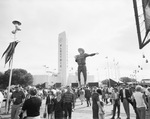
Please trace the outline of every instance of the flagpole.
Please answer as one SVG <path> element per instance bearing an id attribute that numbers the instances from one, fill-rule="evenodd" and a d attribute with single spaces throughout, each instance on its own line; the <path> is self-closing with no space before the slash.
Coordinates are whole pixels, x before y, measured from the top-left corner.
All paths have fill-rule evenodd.
<path id="1" fill-rule="evenodd" d="M 9 98 L 10 94 L 10 89 L 12 78 L 12 72 L 13 68 L 12 70 L 13 64 L 13 57 L 14 53 L 13 52 L 12 57 L 10 61 L 10 72 L 9 81 L 8 90 L 7 97 L 6 108 L 5 112 L 8 113 L 9 109 L 8 111 L 9 102 L 10 96 Z M 21 30 L 18 26 L 22 24 L 18 21 L 14 21 L 12 22 L 15 26 L 15 30 L 12 31 L 12 34 L 14 34 L 14 40 L 13 38 L 14 42 L 16 39 L 16 35 L 17 31 L 21 31 Z"/>
<path id="2" fill-rule="evenodd" d="M 10 93 L 10 89 L 12 77 L 12 72 L 13 60 L 13 56 L 12 54 L 12 58 L 10 66 L 10 72 L 9 81 L 8 90 L 7 99 L 6 108 L 5 112 L 8 113 L 9 100 L 10 96 L 9 98 Z"/>

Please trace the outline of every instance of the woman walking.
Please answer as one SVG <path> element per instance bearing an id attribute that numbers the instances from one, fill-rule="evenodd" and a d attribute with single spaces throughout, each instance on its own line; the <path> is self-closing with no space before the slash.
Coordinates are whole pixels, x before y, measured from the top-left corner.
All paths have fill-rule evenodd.
<path id="1" fill-rule="evenodd" d="M 80 97 L 78 98 L 81 100 L 81 104 L 82 106 L 85 99 L 85 92 L 83 88 L 81 88 L 79 92 Z"/>
<path id="2" fill-rule="evenodd" d="M 48 95 L 46 99 L 46 106 L 48 115 L 48 119 L 53 119 L 54 109 L 54 95 L 52 91 L 50 91 L 49 90 Z"/>
<path id="3" fill-rule="evenodd" d="M 133 98 L 135 99 L 136 103 L 137 109 L 140 119 L 145 119 L 146 117 L 146 109 L 148 105 L 145 97 L 143 93 L 142 92 L 142 87 L 138 85 L 137 85 L 135 90 L 136 90 L 133 94 Z"/>
<path id="4" fill-rule="evenodd" d="M 104 104 L 102 100 L 102 93 L 101 89 L 97 89 L 97 93 L 99 94 L 99 105 L 98 103 L 99 107 L 99 109 L 98 116 L 99 114 L 99 119 L 104 119 L 104 113 L 105 115 L 104 108 Z"/>

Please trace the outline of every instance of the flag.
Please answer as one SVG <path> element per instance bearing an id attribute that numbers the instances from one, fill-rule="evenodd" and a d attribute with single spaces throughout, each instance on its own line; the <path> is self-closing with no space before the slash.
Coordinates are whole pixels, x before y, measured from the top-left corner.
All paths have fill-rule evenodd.
<path id="1" fill-rule="evenodd" d="M 6 65 L 8 61 L 9 63 L 9 65 L 11 61 L 15 50 L 15 48 L 18 43 L 18 41 L 13 41 L 15 42 L 11 42 L 3 54 L 2 57 L 5 55 L 5 65 Z"/>
<path id="2" fill-rule="evenodd" d="M 150 30 L 150 0 L 142 0 L 142 2 L 144 10 L 145 24 L 146 28 L 146 32 L 149 32 Z"/>
<path id="3" fill-rule="evenodd" d="M 138 68 L 140 68 L 140 65 L 138 65 Z"/>
<path id="4" fill-rule="evenodd" d="M 143 53 L 143 58 L 145 58 L 145 55 Z"/>
<path id="5" fill-rule="evenodd" d="M 120 63 L 118 62 L 115 64 L 118 65 Z"/>
<path id="6" fill-rule="evenodd" d="M 133 0 L 134 11 L 135 15 L 136 24 L 138 37 L 139 47 L 141 49 L 145 46 L 150 42 L 149 36 L 150 26 L 150 0 Z M 141 7 L 142 5 L 142 11 L 141 9 L 140 5 Z M 144 24 L 144 25 L 141 24 L 145 23 Z M 144 30 L 145 32 L 142 31 Z M 142 15 L 142 19 L 141 17 Z"/>
<path id="7" fill-rule="evenodd" d="M 150 30 L 150 0 L 142 0 L 143 10 L 144 15 L 145 27 L 146 31 L 145 36 L 143 42 L 143 44 L 148 44 L 146 43 L 150 42 L 149 38 L 147 41 L 145 41 L 147 37 Z"/>

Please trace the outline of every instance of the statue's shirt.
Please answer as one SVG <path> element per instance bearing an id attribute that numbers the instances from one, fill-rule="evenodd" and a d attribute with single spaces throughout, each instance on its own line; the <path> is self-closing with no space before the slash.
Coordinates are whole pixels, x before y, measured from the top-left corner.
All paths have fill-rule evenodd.
<path id="1" fill-rule="evenodd" d="M 85 53 L 83 54 L 77 55 L 75 60 L 78 64 L 80 66 L 86 65 L 86 57 L 90 56 L 94 56 L 95 54 L 96 53 L 89 54 Z"/>

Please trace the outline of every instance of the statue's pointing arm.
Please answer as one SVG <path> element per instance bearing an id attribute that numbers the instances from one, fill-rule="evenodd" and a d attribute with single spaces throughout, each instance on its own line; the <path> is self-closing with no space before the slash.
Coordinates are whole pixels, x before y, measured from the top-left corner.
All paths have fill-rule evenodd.
<path id="1" fill-rule="evenodd" d="M 100 53 L 93 53 L 91 54 L 85 54 L 88 56 L 86 57 L 91 56 L 98 55 Z"/>

